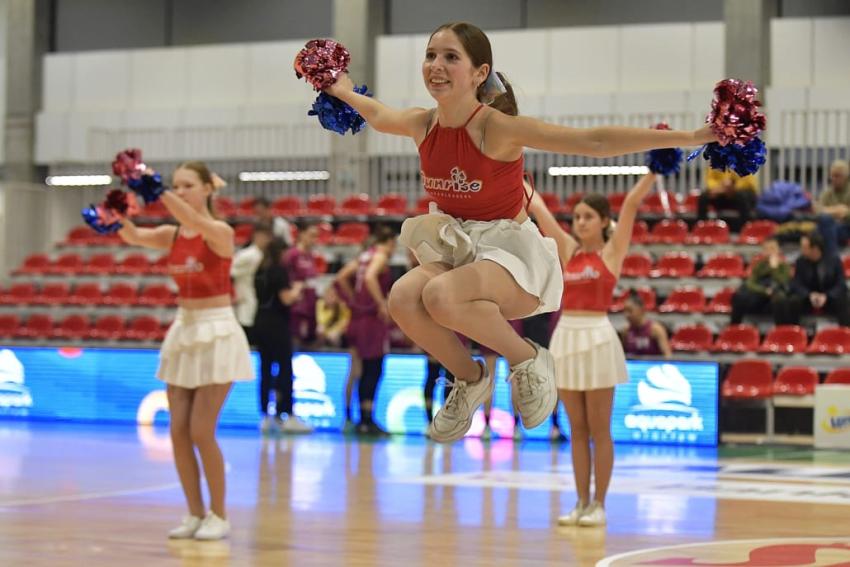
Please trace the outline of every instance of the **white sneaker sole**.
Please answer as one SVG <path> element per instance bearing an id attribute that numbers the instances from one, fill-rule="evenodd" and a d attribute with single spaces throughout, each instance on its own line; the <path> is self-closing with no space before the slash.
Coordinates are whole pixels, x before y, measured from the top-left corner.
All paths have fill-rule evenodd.
<path id="1" fill-rule="evenodd" d="M 540 349 L 543 355 L 546 367 L 546 374 L 549 378 L 546 388 L 550 401 L 531 415 L 526 415 L 519 411 L 523 425 L 527 429 L 532 429 L 540 425 L 551 416 L 557 405 L 558 396 L 557 393 L 557 386 L 555 381 L 554 358 L 549 350 L 535 344 L 536 348 Z"/>
<path id="2" fill-rule="evenodd" d="M 471 405 L 475 409 L 465 422 L 461 427 L 447 433 L 443 433 L 436 430 L 434 425 L 437 421 L 437 417 L 443 409 L 441 408 L 436 414 L 433 421 L 429 426 L 427 432 L 428 436 L 434 441 L 441 443 L 450 443 L 458 440 L 464 437 L 471 427 L 474 411 L 477 411 L 478 407 L 493 396 L 495 386 L 495 382 L 494 378 L 488 376 L 489 384 L 479 397 L 472 400 Z"/>

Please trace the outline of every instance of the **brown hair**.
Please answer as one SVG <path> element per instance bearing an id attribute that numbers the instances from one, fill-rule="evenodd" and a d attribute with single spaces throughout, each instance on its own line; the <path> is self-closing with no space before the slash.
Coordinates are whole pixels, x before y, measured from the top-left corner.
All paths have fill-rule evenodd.
<path id="1" fill-rule="evenodd" d="M 213 179 L 213 175 L 208 166 L 203 161 L 187 161 L 180 164 L 176 169 L 186 169 L 195 172 L 204 184 L 209 184 L 213 187 L 213 191 L 207 198 L 207 206 L 208 210 L 212 216 L 217 217 L 214 205 L 213 195 L 215 194 L 216 190 Z"/>
<path id="2" fill-rule="evenodd" d="M 592 209 L 603 219 L 608 219 L 609 221 L 602 231 L 603 240 L 607 241 L 610 236 L 611 227 L 610 223 L 611 219 L 611 209 L 609 201 L 604 195 L 596 193 L 591 193 L 582 197 L 578 204 L 584 204 Z"/>
<path id="3" fill-rule="evenodd" d="M 490 42 L 485 33 L 475 25 L 465 22 L 450 22 L 440 26 L 433 31 L 428 41 L 438 32 L 447 29 L 452 31 L 457 37 L 475 67 L 479 67 L 485 64 L 489 65 L 490 73 L 494 72 L 492 50 Z M 507 115 L 518 115 L 518 108 L 513 89 L 503 73 L 495 72 L 505 86 L 506 92 L 497 96 L 489 105 Z M 486 80 L 478 88 L 476 97 L 480 102 L 484 96 Z"/>
<path id="4" fill-rule="evenodd" d="M 372 236 L 373 244 L 383 244 L 392 240 L 396 239 L 398 236 L 396 232 L 390 227 L 385 225 L 379 225 L 375 230 Z"/>

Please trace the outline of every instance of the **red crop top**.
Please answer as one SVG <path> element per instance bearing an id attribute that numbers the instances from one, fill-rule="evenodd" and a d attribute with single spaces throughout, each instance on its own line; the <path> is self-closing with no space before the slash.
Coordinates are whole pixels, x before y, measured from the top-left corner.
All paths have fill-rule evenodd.
<path id="1" fill-rule="evenodd" d="M 604 263 L 600 253 L 577 251 L 568 262 L 564 270 L 564 292 L 562 304 L 562 310 L 606 312 L 610 309 L 617 280 Z"/>
<path id="2" fill-rule="evenodd" d="M 231 294 L 231 287 L 230 270 L 232 259 L 219 256 L 209 247 L 200 234 L 190 238 L 183 237 L 179 228 L 168 256 L 168 271 L 178 286 L 178 296 L 183 299 L 199 299 Z"/>
<path id="3" fill-rule="evenodd" d="M 438 121 L 431 129 L 419 147 L 421 175 L 426 192 L 432 197 L 441 211 L 459 219 L 484 221 L 515 218 L 522 209 L 527 198 L 523 185 L 523 156 L 511 162 L 498 161 L 488 157 L 474 144 L 465 128 L 484 105 L 480 105 L 460 128 L 441 127 Z"/>

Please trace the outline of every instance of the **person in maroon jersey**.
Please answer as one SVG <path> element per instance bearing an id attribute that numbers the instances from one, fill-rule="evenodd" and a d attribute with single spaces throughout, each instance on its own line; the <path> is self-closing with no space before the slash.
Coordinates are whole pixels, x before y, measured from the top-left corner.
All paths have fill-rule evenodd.
<path id="1" fill-rule="evenodd" d="M 290 324 L 294 338 L 302 345 L 312 343 L 316 337 L 316 305 L 318 298 L 315 286 L 315 280 L 318 276 L 316 253 L 314 249 L 319 237 L 319 229 L 317 223 L 305 223 L 300 229 L 294 246 L 285 251 L 283 262 L 289 273 L 289 279 L 292 284 L 300 284 L 304 287 L 300 297 L 290 308 Z"/>
<path id="2" fill-rule="evenodd" d="M 625 354 L 639 356 L 657 356 L 661 355 L 665 358 L 672 358 L 672 351 L 667 331 L 661 323 L 647 319 L 644 301 L 637 292 L 631 290 L 625 302 L 624 311 L 628 325 L 621 332 L 621 337 Z"/>
<path id="3" fill-rule="evenodd" d="M 170 417 L 170 432 L 175 464 L 189 510 L 182 523 L 168 534 L 172 538 L 219 539 L 227 536 L 231 528 L 225 511 L 225 476 L 224 461 L 215 434 L 219 413 L 235 380 L 250 380 L 254 378 L 248 342 L 232 308 L 230 270 L 234 249 L 234 230 L 212 214 L 212 195 L 224 183 L 201 162 L 192 161 L 181 164 L 174 172 L 171 191 L 158 184 L 159 198 L 179 224 L 145 228 L 136 227 L 129 219 L 122 219 L 123 226 L 118 233 L 127 244 L 168 251 L 168 269 L 178 288 L 178 308 L 176 316 L 163 341 L 157 377 L 166 382 Z M 200 470 L 195 452 L 196 448 L 200 456 L 210 496 L 210 512 L 206 514 L 200 483 Z M 145 177 L 153 179 L 151 171 Z"/>
<path id="4" fill-rule="evenodd" d="M 703 144 L 716 139 L 709 126 L 690 132 L 618 127 L 576 129 L 517 115 L 513 90 L 503 74 L 494 71 L 490 41 L 480 29 L 469 23 L 451 23 L 439 26 L 429 38 L 422 67 L 423 81 L 437 108 L 392 109 L 373 98 L 355 93 L 352 81 L 344 72 L 326 92 L 355 108 L 376 131 L 410 137 L 419 148 L 422 181 L 436 208 L 433 213 L 405 221 L 399 241 L 416 252 L 421 265 L 405 274 L 392 288 L 388 305 L 396 324 L 421 348 L 435 357 L 457 378 L 451 393 L 429 428 L 430 437 L 443 443 L 457 440 L 468 432 L 475 409 L 493 395 L 493 379 L 458 338 L 455 331 L 505 356 L 511 368 L 512 397 L 526 428 L 532 428 L 549 418 L 557 402 L 553 358 L 547 349 L 519 336 L 507 321 L 559 309 L 563 283 L 556 246 L 552 240 L 543 238 L 526 212 L 530 197 L 523 188 L 523 152 L 526 147 L 557 153 L 605 157 L 660 148 Z M 513 110 L 508 113 L 487 106 L 505 96 Z"/>

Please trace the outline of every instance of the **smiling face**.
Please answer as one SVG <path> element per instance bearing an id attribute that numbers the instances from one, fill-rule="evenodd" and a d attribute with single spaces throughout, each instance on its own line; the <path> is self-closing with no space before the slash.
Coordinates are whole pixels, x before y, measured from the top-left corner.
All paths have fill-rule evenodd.
<path id="1" fill-rule="evenodd" d="M 172 179 L 172 188 L 178 197 L 179 197 L 189 204 L 195 211 L 207 210 L 207 201 L 214 190 L 211 182 L 205 183 L 198 172 L 192 169 L 184 167 L 181 167 L 174 171 Z"/>
<path id="2" fill-rule="evenodd" d="M 485 61 L 477 62 L 464 45 L 456 32 L 450 27 L 442 27 L 431 36 L 422 66 L 422 74 L 425 85 L 432 97 L 439 102 L 459 101 L 471 96 L 475 97 L 479 86 L 485 81 L 489 73 L 491 65 Z M 489 53 L 489 42 L 480 30 L 476 29 L 486 43 Z"/>

